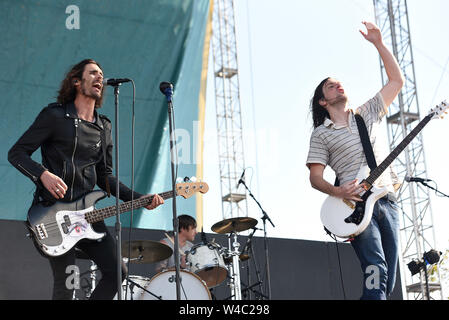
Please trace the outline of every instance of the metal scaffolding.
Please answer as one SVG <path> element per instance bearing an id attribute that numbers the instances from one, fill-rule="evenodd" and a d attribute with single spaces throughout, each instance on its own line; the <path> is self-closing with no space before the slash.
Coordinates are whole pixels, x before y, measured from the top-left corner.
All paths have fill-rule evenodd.
<path id="1" fill-rule="evenodd" d="M 390 47 L 400 66 L 405 78 L 405 84 L 398 97 L 389 108 L 389 113 L 387 117 L 387 127 L 391 151 L 395 148 L 420 120 L 419 106 L 414 65 L 406 0 L 373 0 L 375 10 L 376 22 L 382 32 L 385 43 Z M 426 280 L 424 271 L 412 277 L 407 267 L 408 263 L 415 259 L 422 259 L 424 253 L 435 248 L 435 239 L 429 190 L 416 182 L 404 182 L 399 190 L 399 204 L 402 211 L 402 218 L 400 234 L 402 250 L 402 280 L 405 284 L 405 289 L 408 299 L 427 299 L 426 290 Z M 396 173 L 402 178 L 406 176 L 416 176 L 426 178 L 426 167 L 423 142 L 421 133 L 415 138 L 396 160 L 394 164 Z M 438 281 L 429 282 L 430 299 L 441 299 L 441 287 L 438 275 Z M 380 60 L 383 85 L 388 81 L 382 61 Z"/>
<path id="2" fill-rule="evenodd" d="M 245 168 L 244 155 L 242 120 L 241 116 L 237 51 L 233 0 L 214 0 L 212 28 L 212 46 L 214 62 L 214 75 L 216 106 L 216 113 L 218 144 L 219 164 L 222 201 L 222 211 L 224 219 L 247 216 L 247 211 L 246 191 L 239 194 L 237 186 L 240 176 Z"/>

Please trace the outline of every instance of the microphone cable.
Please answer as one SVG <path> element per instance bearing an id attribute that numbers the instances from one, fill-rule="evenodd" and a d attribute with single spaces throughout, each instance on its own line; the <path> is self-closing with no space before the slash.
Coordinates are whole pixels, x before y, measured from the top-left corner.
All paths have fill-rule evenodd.
<path id="1" fill-rule="evenodd" d="M 335 242 L 337 253 L 339 269 L 340 274 L 340 278 L 343 294 L 343 299 L 346 300 L 346 295 L 344 285 L 342 270 L 340 256 L 340 254 L 338 246 L 338 242 L 337 237 L 330 232 L 330 231 L 325 228 L 324 228 L 326 233 L 332 238 Z"/>
<path id="2" fill-rule="evenodd" d="M 125 298 L 127 301 L 127 295 L 128 291 L 130 268 L 129 269 L 131 257 L 130 255 L 131 247 L 131 237 L 133 226 L 134 204 L 134 163 L 135 129 L 135 82 L 131 79 L 130 79 L 133 89 L 132 110 L 131 141 L 131 195 L 132 207 L 131 205 L 130 224 L 128 238 L 128 260 L 126 265 L 127 269 L 126 275 Z"/>

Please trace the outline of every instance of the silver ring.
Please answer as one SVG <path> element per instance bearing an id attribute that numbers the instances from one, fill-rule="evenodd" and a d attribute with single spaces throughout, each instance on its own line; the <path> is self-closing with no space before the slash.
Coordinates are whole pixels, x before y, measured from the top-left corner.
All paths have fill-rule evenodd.
<path id="1" fill-rule="evenodd" d="M 55 189 L 55 192 L 59 192 L 59 189 Z"/>

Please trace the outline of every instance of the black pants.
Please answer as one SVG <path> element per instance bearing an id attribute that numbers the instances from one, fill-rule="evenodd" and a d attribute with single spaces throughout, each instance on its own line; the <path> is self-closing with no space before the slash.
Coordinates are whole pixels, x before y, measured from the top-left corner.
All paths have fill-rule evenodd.
<path id="1" fill-rule="evenodd" d="M 103 222 L 99 222 L 92 225 L 94 230 L 101 233 L 105 232 L 106 234 L 100 241 L 84 239 L 77 243 L 76 247 L 85 253 L 89 258 L 95 262 L 101 272 L 101 279 L 97 284 L 90 298 L 92 300 L 112 300 L 117 292 L 117 266 L 116 243 L 115 239 L 111 236 Z M 75 247 L 71 250 L 62 256 L 54 257 L 47 257 L 50 263 L 53 273 L 54 280 L 53 295 L 53 300 L 71 300 L 73 297 L 73 290 L 70 286 L 70 278 L 71 274 L 67 272 L 67 267 L 75 265 Z M 122 262 L 122 283 L 126 276 L 126 265 Z"/>

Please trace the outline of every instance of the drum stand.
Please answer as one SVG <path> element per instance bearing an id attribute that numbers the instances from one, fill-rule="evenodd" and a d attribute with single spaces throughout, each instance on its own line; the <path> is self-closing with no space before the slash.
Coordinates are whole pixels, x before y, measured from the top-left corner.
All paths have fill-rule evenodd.
<path id="1" fill-rule="evenodd" d="M 229 242 L 230 254 L 232 255 L 231 274 L 231 279 L 230 286 L 232 294 L 232 300 L 242 300 L 241 289 L 240 270 L 239 255 L 240 257 L 239 249 L 240 245 L 237 239 L 237 233 L 232 232 L 229 238 Z M 232 245 L 235 250 L 231 250 L 231 236 L 235 239 Z"/>
<path id="2" fill-rule="evenodd" d="M 129 287 L 130 293 L 130 300 L 133 300 L 133 293 L 134 295 L 133 287 L 135 286 L 150 294 L 159 300 L 162 300 L 162 297 L 160 296 L 158 296 L 149 291 L 137 283 L 130 279 L 127 279 L 128 283 L 130 283 Z"/>

